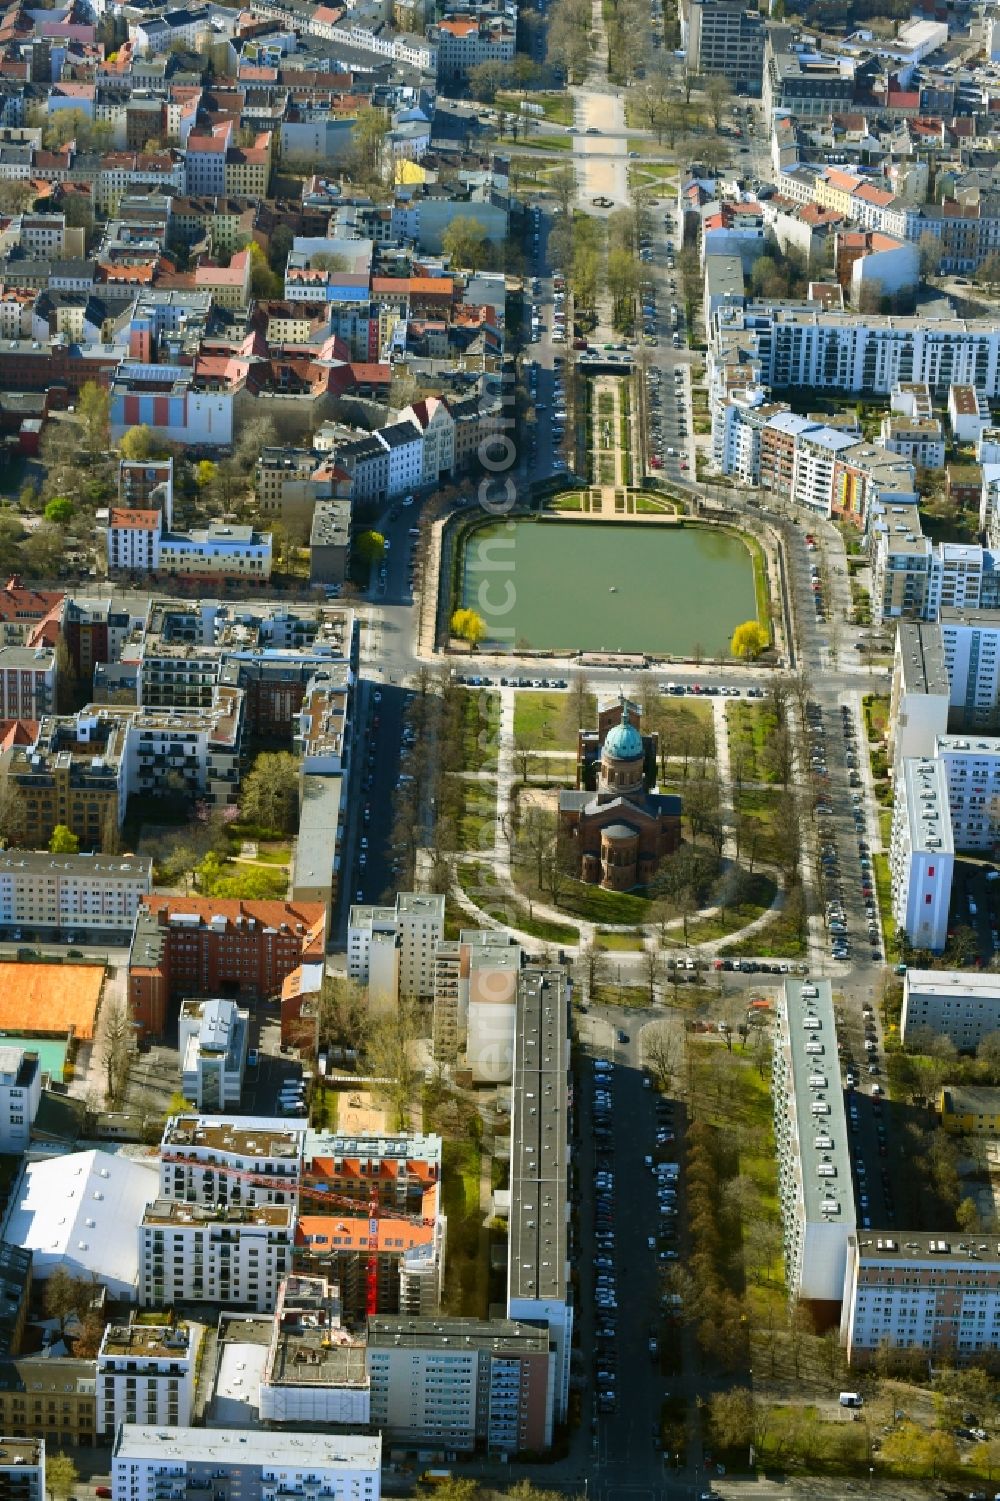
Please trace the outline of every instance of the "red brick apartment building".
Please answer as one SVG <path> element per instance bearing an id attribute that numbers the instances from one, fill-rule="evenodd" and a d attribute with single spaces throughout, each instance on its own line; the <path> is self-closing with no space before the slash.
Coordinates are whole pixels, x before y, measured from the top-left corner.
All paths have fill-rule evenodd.
<path id="1" fill-rule="evenodd" d="M 278 996 L 285 978 L 305 961 L 323 962 L 326 940 L 326 909 L 322 903 L 292 903 L 273 900 L 249 901 L 150 895 L 137 914 L 129 960 L 128 996 L 134 1019 L 143 1036 L 162 1036 L 166 1028 L 169 1001 L 175 996 L 242 996 L 262 998 Z"/>

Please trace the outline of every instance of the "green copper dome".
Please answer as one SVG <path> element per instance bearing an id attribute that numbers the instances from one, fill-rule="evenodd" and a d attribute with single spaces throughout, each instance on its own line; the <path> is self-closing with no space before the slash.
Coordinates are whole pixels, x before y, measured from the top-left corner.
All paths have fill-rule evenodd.
<path id="1" fill-rule="evenodd" d="M 608 758 L 621 761 L 641 759 L 644 753 L 642 738 L 638 730 L 630 723 L 628 705 L 623 697 L 622 702 L 622 718 L 619 724 L 613 726 L 606 736 L 603 747 L 603 755 Z"/>

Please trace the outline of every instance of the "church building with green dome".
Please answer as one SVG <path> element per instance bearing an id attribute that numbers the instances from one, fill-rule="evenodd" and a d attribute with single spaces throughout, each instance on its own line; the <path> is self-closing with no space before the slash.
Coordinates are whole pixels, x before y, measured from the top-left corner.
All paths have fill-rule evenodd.
<path id="1" fill-rule="evenodd" d="M 658 756 L 658 735 L 641 733 L 639 709 L 622 695 L 599 712 L 597 730 L 579 730 L 576 789 L 559 792 L 559 828 L 578 865 L 580 879 L 612 890 L 625 891 L 650 882 L 662 857 L 676 850 L 680 842 L 681 798 L 658 792 L 655 785 Z"/>

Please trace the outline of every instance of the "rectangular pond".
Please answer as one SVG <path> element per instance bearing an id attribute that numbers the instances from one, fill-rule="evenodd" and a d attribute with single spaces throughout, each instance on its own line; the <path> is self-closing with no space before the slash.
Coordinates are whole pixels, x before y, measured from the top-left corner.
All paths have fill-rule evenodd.
<path id="1" fill-rule="evenodd" d="M 746 543 L 731 532 L 711 527 L 520 519 L 484 525 L 466 539 L 462 576 L 462 604 L 477 610 L 487 624 L 487 642 L 512 647 L 690 656 L 725 656 L 735 625 L 757 616 L 752 556 Z"/>

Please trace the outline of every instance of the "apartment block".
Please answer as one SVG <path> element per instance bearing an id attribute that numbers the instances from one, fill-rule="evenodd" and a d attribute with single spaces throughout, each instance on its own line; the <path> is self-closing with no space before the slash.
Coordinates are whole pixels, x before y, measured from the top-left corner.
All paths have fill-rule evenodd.
<path id="1" fill-rule="evenodd" d="M 165 1495 L 207 1492 L 248 1501 L 282 1501 L 286 1498 L 329 1498 L 333 1501 L 381 1501 L 381 1436 L 334 1435 L 315 1432 L 275 1432 L 220 1428 L 193 1428 L 172 1432 L 151 1426 L 125 1424 L 119 1432 L 112 1451 L 112 1487 L 114 1501 L 162 1501 Z"/>
<path id="2" fill-rule="evenodd" d="M 758 11 L 745 9 L 731 0 L 696 0 L 690 7 L 688 27 L 687 71 L 699 75 L 721 75 L 728 81 L 734 92 L 760 98 L 764 63 L 765 19 Z"/>
<path id="3" fill-rule="evenodd" d="M 564 1422 L 569 1403 L 573 1310 L 570 1270 L 568 1186 L 570 1154 L 570 1048 L 569 1023 L 571 984 L 564 968 L 532 963 L 521 970 L 518 981 L 512 1097 L 509 1224 L 506 1316 L 512 1322 L 547 1323 L 554 1359 L 554 1417 Z"/>
<path id="4" fill-rule="evenodd" d="M 316 904 L 163 896 L 152 894 L 143 904 L 136 917 L 129 958 L 128 995 L 133 1014 L 144 1033 L 163 1035 L 170 997 L 234 993 L 258 998 L 280 996 L 283 979 L 303 962 L 324 958 L 326 937 L 325 908 Z"/>
<path id="5" fill-rule="evenodd" d="M 930 540 L 921 534 L 916 513 L 910 507 L 890 509 L 887 515 L 887 527 L 875 538 L 872 561 L 872 610 L 877 619 L 884 620 L 896 618 L 919 619 L 926 617 L 933 548 Z"/>
<path id="6" fill-rule="evenodd" d="M 521 949 L 506 931 L 486 930 L 462 930 L 458 940 L 442 940 L 435 947 L 433 1033 L 435 1056 L 443 1061 L 455 1061 L 461 1052 L 475 1080 L 508 1083 L 512 1077 L 517 981 L 523 958 Z"/>
<path id="7" fill-rule="evenodd" d="M 187 1114 L 169 1117 L 160 1143 L 160 1198 L 196 1204 L 286 1205 L 296 1203 L 301 1180 L 304 1128 L 268 1117 L 243 1117 L 224 1119 Z"/>
<path id="8" fill-rule="evenodd" d="M 792 1297 L 821 1302 L 839 1302 L 843 1289 L 849 1238 L 857 1228 L 846 1120 L 841 1086 L 831 982 L 821 980 L 786 980 L 776 1013 L 772 1084 L 787 1286 Z"/>
<path id="9" fill-rule="evenodd" d="M 451 1449 L 470 1452 L 478 1447 L 510 1457 L 524 1451 L 538 1452 L 551 1446 L 554 1412 L 553 1359 L 547 1327 L 510 1321 L 451 1318 L 416 1320 L 378 1315 L 368 1321 L 368 1361 L 371 1385 L 371 1421 L 393 1442 L 407 1447 Z"/>
<path id="10" fill-rule="evenodd" d="M 181 1087 L 185 1098 L 191 1100 L 199 1111 L 216 1111 L 239 1106 L 242 1091 L 249 1037 L 249 1012 L 228 999 L 190 1000 L 182 1001 L 179 1018 L 179 1047 L 181 1062 Z"/>
<path id="11" fill-rule="evenodd" d="M 994 731 L 1000 728 L 1000 610 L 990 609 L 966 610 L 942 609 L 938 627 L 947 674 L 950 683 L 949 722 L 951 728 L 960 731 Z M 935 627 L 924 627 L 930 632 Z"/>
<path id="12" fill-rule="evenodd" d="M 67 825 L 85 848 L 100 849 L 103 829 L 109 824 L 118 830 L 124 817 L 127 780 L 124 769 L 126 724 L 122 721 L 91 710 L 68 719 L 50 717 L 43 720 L 34 746 L 14 745 L 0 753 L 0 775 L 17 786 L 23 810 L 23 843 L 45 849 L 57 824 Z"/>
<path id="13" fill-rule="evenodd" d="M 432 997 L 434 992 L 434 956 L 436 944 L 444 937 L 444 895 L 398 892 L 394 907 L 357 905 L 350 908 L 347 943 L 347 970 L 349 977 L 367 985 L 372 993 L 392 1002 L 399 996 Z"/>
<path id="14" fill-rule="evenodd" d="M 38 1052 L 0 1044 L 0 1154 L 22 1155 L 29 1145 L 32 1124 L 40 1104 L 42 1075 Z"/>
<path id="15" fill-rule="evenodd" d="M 149 893 L 152 883 L 152 858 L 132 855 L 112 856 L 85 854 L 55 856 L 36 851 L 0 850 L 0 927 L 30 931 L 44 937 L 60 934 L 70 941 L 77 936 L 123 942 L 131 931 L 139 904 Z"/>
<path id="16" fill-rule="evenodd" d="M 923 970 L 910 968 L 904 978 L 904 991 L 901 1021 L 901 1037 L 904 1044 L 911 1040 L 916 1029 L 928 1028 L 933 1034 L 947 1036 L 961 1052 L 973 1052 L 985 1036 L 1000 1030 L 1000 977 L 992 973 L 958 970 Z"/>
<path id="17" fill-rule="evenodd" d="M 0 1362 L 0 1431 L 17 1435 L 20 1440 L 40 1439 L 58 1449 L 93 1446 L 96 1441 L 96 1396 L 95 1365 L 93 1360 L 35 1355 Z"/>
<path id="18" fill-rule="evenodd" d="M 0 647 L 0 718 L 39 720 L 55 708 L 56 665 L 54 649 L 40 644 L 36 647 L 10 646 Z"/>
<path id="19" fill-rule="evenodd" d="M 138 1299 L 140 1306 L 158 1308 L 180 1302 L 206 1302 L 266 1312 L 273 1311 L 280 1283 L 290 1270 L 295 1219 L 293 1207 L 281 1205 L 223 1206 L 193 1205 L 159 1198 L 147 1207 L 138 1231 L 139 1274 Z"/>
<path id="20" fill-rule="evenodd" d="M 951 689 L 941 626 L 931 623 L 901 621 L 897 625 L 888 723 L 891 764 L 896 768 L 904 758 L 933 755 L 937 737 L 947 732 Z"/>
<path id="21" fill-rule="evenodd" d="M 947 784 L 953 841 L 956 851 L 991 851 L 996 847 L 1000 788 L 1000 739 L 972 739 L 959 736 L 940 736 L 936 742 L 935 753 L 943 765 Z"/>
<path id="22" fill-rule="evenodd" d="M 307 1131 L 295 1242 L 295 1270 L 321 1276 L 338 1284 L 344 1316 L 356 1321 L 375 1311 L 427 1317 L 438 1312 L 443 1284 L 445 1253 L 445 1222 L 442 1215 L 441 1182 L 441 1139 L 436 1136 L 362 1136 Z"/>
<path id="23" fill-rule="evenodd" d="M 915 948 L 941 951 L 945 947 L 954 865 L 954 852 L 946 775 L 943 763 L 934 758 L 916 757 L 902 760 L 896 779 L 889 857 L 893 918 Z"/>
<path id="24" fill-rule="evenodd" d="M 111 1443 L 121 1424 L 142 1422 L 165 1427 L 190 1427 L 194 1403 L 195 1359 L 199 1336 L 194 1326 L 184 1323 L 150 1325 L 110 1323 L 105 1329 L 96 1363 L 97 1429 Z"/>
<path id="25" fill-rule="evenodd" d="M 164 777 L 171 773 L 184 779 L 192 795 L 222 808 L 235 802 L 238 795 L 246 720 L 247 698 L 242 688 L 221 684 L 213 687 L 209 706 L 164 710 L 146 706 L 128 716 L 125 746 L 125 771 L 128 794 L 154 792 L 162 786 Z"/>
<path id="26" fill-rule="evenodd" d="M 46 1501 L 45 1442 L 40 1439 L 0 1436 L 0 1501 Z"/>
<path id="27" fill-rule="evenodd" d="M 1000 1348 L 1000 1253 L 995 1237 L 970 1237 L 938 1232 L 880 1231 L 851 1237 L 843 1303 L 841 1332 L 850 1365 L 866 1365 L 882 1347 L 923 1352 L 934 1364 L 962 1363 Z"/>

